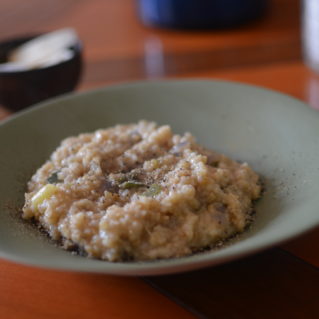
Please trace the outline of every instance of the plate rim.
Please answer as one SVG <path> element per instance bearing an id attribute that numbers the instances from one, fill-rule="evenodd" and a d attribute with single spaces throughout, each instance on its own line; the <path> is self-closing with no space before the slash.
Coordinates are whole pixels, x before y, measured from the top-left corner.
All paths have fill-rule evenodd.
<path id="1" fill-rule="evenodd" d="M 176 259 L 171 259 L 147 262 L 122 263 L 118 263 L 103 261 L 97 261 L 103 263 L 104 267 L 97 264 L 85 265 L 75 268 L 73 264 L 69 265 L 64 264 L 51 266 L 47 263 L 38 260 L 34 262 L 27 257 L 9 253 L 3 252 L 0 245 L 0 257 L 17 263 L 37 267 L 65 271 L 70 271 L 88 273 L 103 273 L 115 275 L 140 276 L 143 275 L 159 275 L 176 273 L 198 269 L 206 267 L 215 266 L 253 254 L 290 240 L 316 227 L 319 222 L 318 218 L 318 223 L 298 228 L 298 231 L 293 230 L 287 231 L 274 239 L 268 241 L 264 244 L 255 245 L 249 249 L 238 247 L 236 251 L 227 255 L 227 247 L 221 251 L 226 251 L 226 253 L 216 257 L 210 255 L 215 253 L 214 251 L 208 252 L 203 255 L 197 254 L 189 257 L 195 256 L 194 261 L 187 256 Z M 116 89 L 121 89 L 125 90 L 127 88 L 176 84 L 198 84 L 202 83 L 209 84 L 222 84 L 240 88 L 242 87 L 262 91 L 266 93 L 270 93 L 274 96 L 285 97 L 298 104 L 308 112 L 313 112 L 319 118 L 319 112 L 311 107 L 305 102 L 290 95 L 274 90 L 266 88 L 261 86 L 232 81 L 215 79 L 172 79 L 131 81 L 104 86 L 89 90 L 64 94 L 57 97 L 48 99 L 19 112 L 0 122 L 0 130 L 23 116 L 36 112 L 60 101 L 67 101 L 80 98 L 83 96 L 90 96 Z M 153 265 L 156 263 L 160 265 Z"/>

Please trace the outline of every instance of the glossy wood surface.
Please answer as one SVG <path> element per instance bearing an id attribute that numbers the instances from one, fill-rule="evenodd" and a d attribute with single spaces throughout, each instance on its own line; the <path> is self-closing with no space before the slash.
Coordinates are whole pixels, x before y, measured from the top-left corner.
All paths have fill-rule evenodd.
<path id="1" fill-rule="evenodd" d="M 135 2 L 131 0 L 31 0 L 27 1 L 11 0 L 0 0 L 0 41 L 12 37 L 35 32 L 43 32 L 66 26 L 74 27 L 83 41 L 85 50 L 85 70 L 79 90 L 85 90 L 110 84 L 135 80 L 165 78 L 200 78 L 232 80 L 253 84 L 277 90 L 303 100 L 319 110 L 319 76 L 307 68 L 302 62 L 300 28 L 301 8 L 298 0 L 271 0 L 268 12 L 261 20 L 234 30 L 225 30 L 201 32 L 186 32 L 148 28 L 141 25 L 136 14 Z M 165 290 L 164 294 L 174 298 L 178 303 L 162 295 L 141 279 L 89 274 L 68 273 L 27 267 L 0 259 L 0 318 L 166 318 L 191 318 L 195 315 L 178 305 L 184 302 L 185 309 L 198 311 L 203 310 L 193 297 L 198 294 L 198 274 L 181 277 L 175 276 L 155 279 L 152 283 Z M 282 277 L 282 287 L 286 295 L 281 297 L 281 304 L 277 301 L 272 304 L 280 309 L 281 317 L 294 318 L 317 318 L 319 314 L 310 302 L 315 298 L 319 299 L 319 291 L 314 285 L 318 279 L 319 255 L 318 251 L 319 227 L 310 232 L 262 255 L 262 263 L 247 258 L 246 263 L 252 274 L 243 281 L 233 282 L 228 272 L 241 273 L 243 269 L 240 263 L 236 262 L 209 272 L 209 283 L 214 283 L 213 276 L 218 276 L 218 285 L 224 284 L 233 291 L 238 289 L 238 284 L 244 285 L 245 298 L 241 298 L 241 307 L 235 293 L 229 295 L 230 300 L 216 296 L 212 305 L 218 301 L 217 311 L 227 307 L 228 318 L 246 318 L 248 313 L 262 311 L 261 297 L 271 303 L 271 295 L 281 292 L 274 288 Z M 298 280 L 284 276 L 285 270 L 281 267 L 263 277 L 258 274 L 267 271 L 267 264 L 277 267 L 279 260 L 286 265 L 292 276 L 298 276 Z M 178 285 L 181 278 L 189 291 L 194 291 L 186 298 L 174 290 L 172 285 Z M 10 116 L 10 111 L 0 106 L 0 120 Z M 295 293 L 287 296 L 289 290 L 300 291 L 300 299 Z M 246 312 L 249 304 L 257 305 L 252 312 Z M 289 297 L 293 298 L 294 307 L 289 307 Z M 260 285 L 253 284 L 259 277 L 261 281 Z M 269 311 L 269 315 L 276 317 L 276 312 Z M 205 279 L 200 287 L 205 291 Z M 309 303 L 302 295 L 306 291 Z M 259 289 L 266 289 L 262 292 L 254 293 Z M 223 313 L 215 312 L 220 318 Z"/>

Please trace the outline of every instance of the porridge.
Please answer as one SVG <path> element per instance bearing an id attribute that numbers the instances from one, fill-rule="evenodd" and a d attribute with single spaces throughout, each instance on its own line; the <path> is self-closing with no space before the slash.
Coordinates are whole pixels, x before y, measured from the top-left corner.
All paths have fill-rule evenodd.
<path id="1" fill-rule="evenodd" d="M 169 126 L 157 126 L 154 122 L 141 121 L 137 124 L 119 125 L 91 133 L 65 139 L 49 159 L 34 175 L 28 185 L 23 212 L 23 218 L 35 220 L 54 240 L 60 241 L 66 249 L 79 249 L 89 256 L 110 261 L 147 260 L 185 256 L 209 247 L 214 247 L 217 243 L 243 231 L 252 219 L 252 204 L 260 195 L 261 189 L 258 175 L 245 163 L 239 163 L 213 151 L 204 148 L 197 144 L 191 134 L 174 135 Z"/>

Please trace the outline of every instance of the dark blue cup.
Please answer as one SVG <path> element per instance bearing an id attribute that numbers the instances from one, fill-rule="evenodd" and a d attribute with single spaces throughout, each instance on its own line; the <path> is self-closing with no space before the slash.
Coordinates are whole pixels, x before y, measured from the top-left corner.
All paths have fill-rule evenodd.
<path id="1" fill-rule="evenodd" d="M 258 18 L 262 16 L 267 6 L 267 0 L 138 0 L 138 8 L 140 17 L 145 25 L 162 27 L 166 28 L 187 29 L 201 29 L 224 28 L 228 28 L 240 25 Z"/>

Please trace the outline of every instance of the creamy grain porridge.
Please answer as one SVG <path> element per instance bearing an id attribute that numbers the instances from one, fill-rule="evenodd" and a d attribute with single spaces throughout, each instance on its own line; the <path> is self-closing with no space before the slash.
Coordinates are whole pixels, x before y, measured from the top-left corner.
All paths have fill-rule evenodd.
<path id="1" fill-rule="evenodd" d="M 89 256 L 111 261 L 146 260 L 184 256 L 208 247 L 213 247 L 216 243 L 244 230 L 251 220 L 252 202 L 260 196 L 261 189 L 258 176 L 246 163 L 241 164 L 198 145 L 191 134 L 174 135 L 169 126 L 159 126 L 151 122 L 141 121 L 137 124 L 121 125 L 65 139 L 44 165 L 37 171 L 28 184 L 28 191 L 25 195 L 25 205 L 23 209 L 23 218 L 35 220 L 53 239 L 63 243 L 65 248 L 78 247 Z"/>

